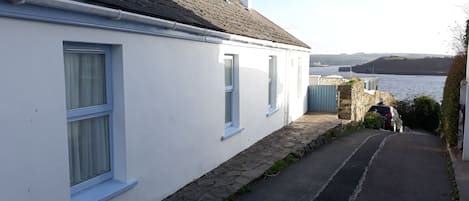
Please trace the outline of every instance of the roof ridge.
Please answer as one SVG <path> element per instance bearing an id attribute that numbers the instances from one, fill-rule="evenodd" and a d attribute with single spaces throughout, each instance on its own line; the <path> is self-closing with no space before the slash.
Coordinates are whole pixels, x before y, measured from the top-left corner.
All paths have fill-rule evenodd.
<path id="1" fill-rule="evenodd" d="M 85 3 L 93 4 L 118 9 L 149 16 L 177 22 L 185 24 L 199 27 L 257 39 L 264 40 L 307 48 L 311 48 L 310 47 L 287 31 L 264 16 L 254 9 L 247 9 L 239 0 L 150 0 L 84 0 Z"/>

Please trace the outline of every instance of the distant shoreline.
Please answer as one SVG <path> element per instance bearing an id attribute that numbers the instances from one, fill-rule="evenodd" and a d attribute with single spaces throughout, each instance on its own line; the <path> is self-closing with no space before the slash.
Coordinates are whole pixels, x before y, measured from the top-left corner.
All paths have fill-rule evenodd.
<path id="1" fill-rule="evenodd" d="M 427 71 L 411 72 L 412 71 L 400 72 L 396 71 L 394 72 L 390 71 L 384 72 L 373 72 L 375 73 L 369 72 L 362 72 L 354 70 L 352 70 L 353 73 L 362 74 L 366 74 L 373 75 L 371 74 L 384 75 L 406 75 L 413 76 L 411 75 L 418 76 L 447 76 L 447 73 L 445 72 L 431 72 Z M 322 67 L 316 67 L 310 66 L 310 68 L 315 69 L 323 69 L 334 68 L 338 68 L 338 73 L 345 73 L 349 72 L 350 67 L 349 66 L 339 65 L 334 65 L 336 66 Z"/>
<path id="2" fill-rule="evenodd" d="M 425 76 L 423 75 L 432 76 L 447 76 L 447 73 L 438 73 L 420 72 L 413 72 L 415 73 L 404 72 L 406 73 L 402 72 L 403 73 L 398 72 L 394 72 L 378 73 L 371 73 L 357 72 L 353 71 L 351 72 L 362 74 L 373 74 L 390 75 L 416 75 Z"/>
<path id="3" fill-rule="evenodd" d="M 400 75 L 417 75 L 440 76 L 446 76 L 452 64 L 452 58 L 451 56 L 407 54 L 398 54 L 386 56 L 383 56 L 375 54 L 354 54 L 352 55 L 331 55 L 327 56 L 323 55 L 311 55 L 310 59 L 314 67 L 314 64 L 320 64 L 338 67 L 339 72 L 347 72 L 352 71 L 353 73 L 368 74 Z M 364 60 L 369 59 L 367 62 L 359 62 Z M 329 67 L 320 67 L 324 69 Z"/>
<path id="4" fill-rule="evenodd" d="M 356 73 L 386 74 L 407 75 L 427 75 L 446 76 L 449 69 L 450 69 L 452 62 L 452 58 L 447 57 L 443 58 L 431 58 L 411 59 L 400 57 L 392 56 L 394 57 L 384 57 L 380 58 L 368 63 L 354 66 L 352 67 L 352 71 Z M 344 69 L 343 67 L 338 69 Z"/>

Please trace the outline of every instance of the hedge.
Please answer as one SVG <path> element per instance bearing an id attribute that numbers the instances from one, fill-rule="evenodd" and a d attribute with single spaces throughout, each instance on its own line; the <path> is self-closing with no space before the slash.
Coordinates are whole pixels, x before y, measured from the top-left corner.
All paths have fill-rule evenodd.
<path id="1" fill-rule="evenodd" d="M 454 147 L 457 143 L 458 121 L 460 107 L 459 103 L 460 93 L 459 95 L 460 86 L 460 82 L 465 78 L 466 74 L 466 69 L 467 55 L 464 53 L 460 53 L 454 57 L 452 65 L 449 71 L 445 84 L 443 96 L 442 107 L 442 115 L 443 123 L 442 130 L 449 145 Z"/>

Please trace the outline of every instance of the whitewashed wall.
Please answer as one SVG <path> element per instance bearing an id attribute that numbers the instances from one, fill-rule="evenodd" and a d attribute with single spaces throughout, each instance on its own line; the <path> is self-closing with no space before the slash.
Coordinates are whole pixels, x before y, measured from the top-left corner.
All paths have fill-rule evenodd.
<path id="1" fill-rule="evenodd" d="M 466 94 L 465 101 L 466 99 L 465 108 L 465 116 L 464 129 L 463 144 L 463 148 L 462 159 L 466 161 L 469 161 L 469 84 L 466 84 L 466 91 L 465 96 Z M 469 67 L 469 57 L 467 58 L 466 69 L 466 82 L 469 83 L 469 73 L 468 75 L 469 70 L 468 65 Z M 469 49 L 468 51 L 468 56 L 469 54 Z"/>
<path id="2" fill-rule="evenodd" d="M 289 102 L 289 119 L 293 120 L 301 116 L 306 110 L 306 90 L 308 82 L 309 55 L 304 53 L 250 46 L 228 42 L 224 44 L 213 44 L 112 31 L 37 22 L 0 18 L 1 35 L 0 62 L 0 95 L 0 159 L 2 163 L 0 170 L 0 200 L 64 201 L 70 199 L 63 56 L 63 41 L 72 41 L 113 45 L 114 119 L 114 135 L 119 135 L 115 152 L 117 160 L 116 178 L 121 180 L 138 179 L 137 187 L 113 199 L 146 201 L 163 199 L 188 183 L 204 174 L 272 132 L 285 125 L 287 98 Z M 238 54 L 240 65 L 240 122 L 243 132 L 224 141 L 220 140 L 224 130 L 224 80 L 223 57 L 225 53 Z M 268 55 L 276 55 L 279 69 L 278 98 L 279 111 L 272 116 L 266 117 L 268 97 Z M 302 58 L 303 65 L 302 78 L 302 93 L 297 97 L 296 85 L 298 57 Z"/>

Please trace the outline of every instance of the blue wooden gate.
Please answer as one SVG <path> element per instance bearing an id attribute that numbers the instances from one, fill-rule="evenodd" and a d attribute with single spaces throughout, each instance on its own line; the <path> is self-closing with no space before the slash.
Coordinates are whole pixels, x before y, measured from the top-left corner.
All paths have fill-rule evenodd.
<path id="1" fill-rule="evenodd" d="M 336 113 L 337 111 L 337 86 L 335 85 L 310 85 L 308 88 L 308 112 L 321 112 Z"/>

